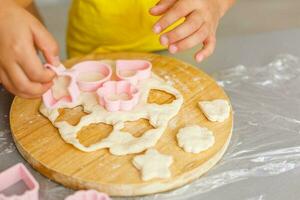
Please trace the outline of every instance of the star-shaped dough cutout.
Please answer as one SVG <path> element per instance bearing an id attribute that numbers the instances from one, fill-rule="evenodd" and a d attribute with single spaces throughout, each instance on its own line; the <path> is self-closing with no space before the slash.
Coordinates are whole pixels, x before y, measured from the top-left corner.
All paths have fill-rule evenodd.
<path id="1" fill-rule="evenodd" d="M 142 180 L 145 181 L 155 178 L 169 178 L 171 175 L 169 168 L 173 162 L 173 158 L 170 156 L 159 153 L 157 150 L 153 149 L 148 149 L 144 155 L 135 156 L 133 160 L 133 164 L 137 169 L 141 170 L 142 176 Z"/>
<path id="2" fill-rule="evenodd" d="M 199 106 L 205 115 L 210 121 L 217 122 L 222 122 L 226 120 L 229 117 L 230 113 L 230 106 L 228 102 L 228 101 L 221 99 L 215 99 L 217 100 L 209 101 L 201 101 L 199 102 Z"/>

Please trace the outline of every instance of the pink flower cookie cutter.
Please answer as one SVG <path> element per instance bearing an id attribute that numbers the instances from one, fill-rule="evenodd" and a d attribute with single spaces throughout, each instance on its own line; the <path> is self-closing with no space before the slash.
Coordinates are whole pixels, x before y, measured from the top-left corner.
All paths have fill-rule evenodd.
<path id="1" fill-rule="evenodd" d="M 95 91 L 100 87 L 102 86 L 102 84 L 110 79 L 112 75 L 112 70 L 110 66 L 100 61 L 84 61 L 74 65 L 73 69 L 77 72 L 77 83 L 79 87 L 82 91 L 90 92 Z"/>
<path id="2" fill-rule="evenodd" d="M 75 71 L 71 70 L 66 70 L 66 68 L 62 65 L 56 67 L 49 64 L 45 64 L 45 68 L 46 67 L 52 70 L 56 73 L 57 77 L 65 76 L 70 78 L 69 80 L 69 84 L 66 89 L 67 89 L 69 95 L 68 96 L 64 96 L 58 99 L 55 98 L 53 92 L 52 88 L 51 88 L 43 94 L 43 101 L 46 107 L 51 108 L 55 108 L 66 103 L 72 103 L 76 102 L 77 99 L 80 94 L 80 91 L 76 83 L 76 77 L 77 75 Z"/>
<path id="3" fill-rule="evenodd" d="M 0 200 L 38 200 L 39 196 L 38 191 L 39 193 L 39 185 L 38 183 L 22 163 L 19 163 L 0 173 Z M 19 181 L 23 181 L 27 187 L 28 189 L 23 194 L 19 195 L 15 194 L 16 195 L 7 196 L 1 193 L 1 192 L 19 182 Z"/>
<path id="4" fill-rule="evenodd" d="M 151 76 L 151 72 L 152 66 L 151 62 L 144 60 L 117 60 L 116 63 L 116 75 L 119 80 L 126 80 L 132 83 L 133 84 L 137 84 L 139 80 L 147 79 Z"/>
<path id="5" fill-rule="evenodd" d="M 72 195 L 71 195 L 64 199 L 66 200 L 110 200 L 109 196 L 107 194 L 98 192 L 94 190 L 81 190 L 76 192 Z"/>
<path id="6" fill-rule="evenodd" d="M 128 111 L 133 109 L 134 107 L 138 102 L 140 94 L 139 90 L 132 84 L 130 82 L 126 81 L 108 81 L 104 83 L 102 87 L 97 90 L 97 92 L 99 104 L 106 108 L 107 110 L 111 112 L 118 111 Z"/>

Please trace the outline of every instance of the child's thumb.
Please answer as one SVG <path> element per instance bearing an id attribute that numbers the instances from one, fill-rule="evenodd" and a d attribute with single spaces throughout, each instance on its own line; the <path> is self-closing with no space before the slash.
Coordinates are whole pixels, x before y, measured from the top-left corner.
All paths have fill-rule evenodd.
<path id="1" fill-rule="evenodd" d="M 49 63 L 55 66 L 57 66 L 60 64 L 59 53 L 59 47 L 56 41 L 53 37 L 41 24 L 37 24 L 34 28 L 33 26 L 33 34 L 34 42 L 38 50 L 40 50 L 43 54 L 44 57 L 47 63 Z"/>

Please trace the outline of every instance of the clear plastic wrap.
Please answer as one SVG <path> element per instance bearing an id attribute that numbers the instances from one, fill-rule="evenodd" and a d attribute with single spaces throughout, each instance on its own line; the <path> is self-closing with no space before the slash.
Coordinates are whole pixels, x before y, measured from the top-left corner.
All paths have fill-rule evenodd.
<path id="1" fill-rule="evenodd" d="M 149 196 L 129 198 L 114 198 L 118 199 L 137 199 L 141 200 L 164 199 L 228 199 L 232 200 L 239 199 L 253 200 L 276 199 L 298 199 L 300 193 L 298 189 L 300 174 L 300 63 L 298 58 L 291 55 L 279 55 L 269 64 L 262 66 L 248 67 L 241 65 L 218 72 L 214 76 L 220 85 L 224 87 L 231 100 L 234 110 L 234 127 L 232 140 L 226 153 L 219 163 L 201 178 L 185 186 L 173 191 Z M 8 129 L 8 121 L 7 117 L 8 109 L 0 110 L 4 116 L 0 116 L 6 124 L 1 124 L 0 133 L 0 170 L 9 166 L 5 160 L 10 159 L 9 163 L 15 163 L 17 159 L 21 159 L 14 147 Z M 41 186 L 41 199 L 52 200 L 62 199 L 73 191 L 60 186 L 33 172 Z M 4 91 L 0 91 L 0 97 L 4 96 Z"/>

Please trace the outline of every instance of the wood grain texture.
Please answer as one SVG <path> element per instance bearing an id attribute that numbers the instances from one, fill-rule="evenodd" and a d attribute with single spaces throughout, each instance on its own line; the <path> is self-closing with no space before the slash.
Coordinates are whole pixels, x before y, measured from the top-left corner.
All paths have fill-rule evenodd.
<path id="1" fill-rule="evenodd" d="M 141 180 L 140 173 L 133 165 L 131 161 L 136 154 L 123 156 L 112 155 L 105 149 L 89 153 L 83 152 L 64 142 L 58 132 L 46 118 L 39 114 L 38 110 L 41 100 L 28 100 L 16 97 L 11 107 L 10 118 L 11 128 L 14 140 L 19 151 L 28 162 L 39 172 L 49 178 L 70 188 L 81 189 L 93 188 L 111 195 L 126 196 L 142 195 L 170 190 L 188 183 L 202 175 L 218 162 L 224 153 L 229 143 L 232 131 L 233 119 L 232 112 L 229 119 L 222 123 L 209 122 L 198 107 L 197 103 L 202 100 L 225 99 L 229 100 L 225 93 L 216 83 L 213 79 L 200 70 L 190 65 L 174 59 L 153 54 L 141 53 L 109 53 L 105 54 L 95 54 L 66 61 L 65 65 L 69 67 L 82 60 L 117 59 L 145 59 L 152 62 L 154 72 L 161 77 L 172 81 L 174 85 L 184 96 L 184 103 L 179 113 L 169 123 L 168 129 L 164 133 L 155 147 L 162 153 L 173 156 L 174 162 L 171 167 L 172 177 L 168 179 L 155 179 L 145 182 Z M 213 147 L 199 154 L 186 153 L 177 145 L 176 134 L 180 128 L 192 124 L 196 124 L 207 127 L 214 132 L 216 142 Z M 84 145 L 89 145 L 106 137 L 111 129 L 110 125 L 100 124 L 94 124 L 81 130 L 78 137 Z M 75 125 L 85 113 L 78 107 L 77 108 L 61 110 L 61 115 L 58 120 L 66 120 Z M 147 120 L 141 120 L 134 122 L 127 122 L 125 129 L 136 136 L 151 128 Z M 169 103 L 173 97 L 158 91 L 152 91 L 149 101 L 159 103 Z"/>

